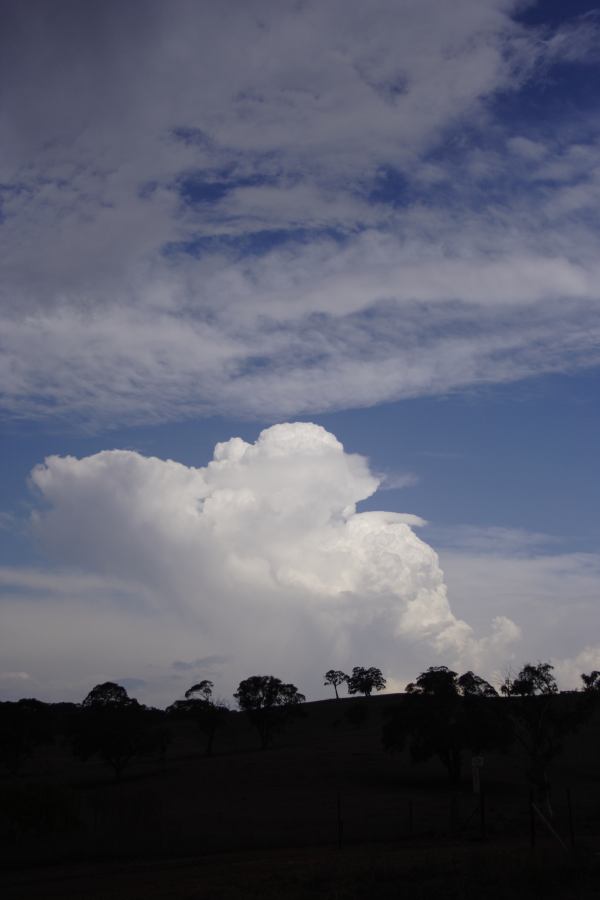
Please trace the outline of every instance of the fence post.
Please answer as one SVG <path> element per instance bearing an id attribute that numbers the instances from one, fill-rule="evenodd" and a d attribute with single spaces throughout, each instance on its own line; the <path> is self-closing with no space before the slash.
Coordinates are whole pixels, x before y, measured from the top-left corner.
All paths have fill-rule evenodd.
<path id="1" fill-rule="evenodd" d="M 452 793 L 450 801 L 450 808 L 449 817 L 450 833 L 453 837 L 456 831 L 457 817 L 457 798 L 455 793 Z"/>
<path id="2" fill-rule="evenodd" d="M 529 795 L 529 803 L 530 825 L 530 846 L 532 850 L 535 848 L 536 838 L 536 827 L 534 805 L 533 796 L 533 792 L 534 791 L 530 790 Z"/>
<path id="3" fill-rule="evenodd" d="M 573 814 L 571 794 L 570 788 L 566 789 L 567 800 L 568 818 L 569 830 L 570 842 L 570 846 L 572 850 L 575 848 L 575 836 Z"/>
<path id="4" fill-rule="evenodd" d="M 411 837 L 413 836 L 413 802 L 412 798 L 409 798 L 408 803 L 408 815 L 407 819 L 408 831 L 408 836 Z"/>
<path id="5" fill-rule="evenodd" d="M 486 837 L 486 816 L 485 797 L 485 793 L 483 788 L 480 793 L 480 836 L 483 841 Z"/>
<path id="6" fill-rule="evenodd" d="M 341 793 L 339 790 L 337 793 L 337 821 L 338 843 L 338 849 L 341 849 L 343 844 L 343 822 L 341 814 Z"/>

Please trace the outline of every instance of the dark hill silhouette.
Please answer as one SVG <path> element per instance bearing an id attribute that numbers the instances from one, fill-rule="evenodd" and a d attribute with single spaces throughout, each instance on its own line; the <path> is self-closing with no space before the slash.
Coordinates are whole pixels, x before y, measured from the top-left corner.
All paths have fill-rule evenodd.
<path id="1" fill-rule="evenodd" d="M 35 747 L 16 778 L 5 772 L 0 778 L 0 849 L 3 867 L 34 862 L 136 860 L 188 857 L 224 851 L 266 853 L 289 847 L 336 848 L 342 821 L 344 847 L 378 846 L 393 843 L 396 848 L 429 847 L 442 854 L 450 840 L 469 846 L 481 837 L 477 799 L 473 793 L 469 757 L 461 781 L 453 788 L 441 763 L 435 757 L 415 766 L 407 751 L 389 754 L 382 745 L 382 726 L 389 711 L 403 708 L 407 695 L 382 694 L 364 698 L 340 698 L 302 704 L 303 718 L 290 719 L 265 750 L 259 749 L 256 731 L 245 712 L 228 712 L 215 737 L 212 757 L 207 757 L 204 737 L 194 720 L 170 719 L 171 741 L 163 763 L 155 752 L 132 759 L 117 785 L 111 771 L 98 756 L 84 763 L 71 754 L 69 743 L 59 738 Z M 597 711 L 565 744 L 563 753 L 552 762 L 553 805 L 558 829 L 568 843 L 568 787 L 578 840 L 583 847 L 600 842 L 600 786 L 596 769 L 600 742 L 600 716 Z M 487 847 L 514 846 L 517 852 L 529 852 L 530 806 L 525 757 L 516 745 L 505 753 L 486 750 L 481 778 L 486 793 Z M 539 824 L 537 846 L 559 847 L 554 838 Z M 551 702 L 571 703 L 583 694 L 552 696 Z M 37 881 L 37 892 L 18 896 L 46 896 Z M 497 698 L 491 703 L 512 704 L 513 698 Z M 62 710 L 63 720 L 71 717 L 72 709 Z"/>

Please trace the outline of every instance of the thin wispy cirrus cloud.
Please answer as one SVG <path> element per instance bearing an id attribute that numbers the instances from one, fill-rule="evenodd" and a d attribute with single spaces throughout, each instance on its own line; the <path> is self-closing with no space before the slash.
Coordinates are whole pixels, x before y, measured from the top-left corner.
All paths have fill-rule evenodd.
<path id="1" fill-rule="evenodd" d="M 557 18 L 522 0 L 402 0 L 302 2 L 145 3 L 4 2 L 0 6 L 0 71 L 6 88 L 0 107 L 3 149 L 0 161 L 0 403 L 7 427 L 76 430 L 102 436 L 104 448 L 114 446 L 111 429 L 234 416 L 265 428 L 255 442 L 226 435 L 212 459 L 183 464 L 134 450 L 69 456 L 61 448 L 32 472 L 31 540 L 46 556 L 1 569 L 7 673 L 36 668 L 38 683 L 77 698 L 84 680 L 123 676 L 156 702 L 172 700 L 173 680 L 205 668 L 234 683 L 264 658 L 317 695 L 316 667 L 381 662 L 397 686 L 427 660 L 496 671 L 518 655 L 551 656 L 572 684 L 578 663 L 596 658 L 581 628 L 561 643 L 561 590 L 571 591 L 591 629 L 594 586 L 600 581 L 595 554 L 567 553 L 542 535 L 505 525 L 465 527 L 458 509 L 452 534 L 429 527 L 440 556 L 414 532 L 423 526 L 420 511 L 384 513 L 363 509 L 377 490 L 413 489 L 422 476 L 399 457 L 383 475 L 324 428 L 285 420 L 456 393 L 546 374 L 586 371 L 600 362 L 599 264 L 597 251 L 600 120 L 564 101 L 567 83 L 580 87 L 598 62 L 599 18 L 590 8 Z M 542 640 L 535 628 L 538 593 L 549 611 Z M 429 452 L 448 453 L 442 440 Z"/>

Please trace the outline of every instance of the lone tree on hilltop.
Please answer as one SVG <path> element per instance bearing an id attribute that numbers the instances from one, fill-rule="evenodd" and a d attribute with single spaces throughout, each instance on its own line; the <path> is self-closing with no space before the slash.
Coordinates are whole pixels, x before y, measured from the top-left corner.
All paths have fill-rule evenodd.
<path id="1" fill-rule="evenodd" d="M 305 697 L 292 683 L 284 683 L 278 678 L 268 675 L 254 675 L 240 682 L 238 689 L 233 696 L 238 702 L 240 709 L 248 714 L 249 719 L 256 728 L 259 734 L 262 749 L 266 748 L 274 732 L 281 729 L 290 715 L 299 714 L 298 706 L 305 701 Z"/>
<path id="2" fill-rule="evenodd" d="M 353 667 L 352 675 L 347 678 L 349 694 L 353 694 L 360 693 L 366 696 L 370 696 L 373 690 L 379 691 L 385 688 L 386 681 L 380 669 L 375 667 L 366 668 L 362 667 Z"/>
<path id="3" fill-rule="evenodd" d="M 339 699 L 338 686 L 348 681 L 349 676 L 345 673 L 339 670 L 335 670 L 331 669 L 326 672 L 324 678 L 325 678 L 324 685 L 333 685 L 336 699 Z"/>

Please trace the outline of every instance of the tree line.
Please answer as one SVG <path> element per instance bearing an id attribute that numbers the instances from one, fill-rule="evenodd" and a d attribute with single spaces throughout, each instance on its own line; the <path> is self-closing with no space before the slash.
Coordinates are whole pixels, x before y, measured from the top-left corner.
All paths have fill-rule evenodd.
<path id="1" fill-rule="evenodd" d="M 561 750 L 566 737 L 582 725 L 600 701 L 600 670 L 582 675 L 582 690 L 560 695 L 551 663 L 526 664 L 515 676 L 506 676 L 498 692 L 489 682 L 469 670 L 461 675 L 445 666 L 430 666 L 408 685 L 395 703 L 385 707 L 382 731 L 383 747 L 392 752 L 408 751 L 411 760 L 416 763 L 437 757 L 454 783 L 460 781 L 467 754 L 480 755 L 487 751 L 505 751 L 514 744 L 519 747 L 526 764 L 526 775 L 539 800 L 543 800 L 549 809 L 550 786 L 549 767 Z M 164 711 L 148 707 L 129 697 L 124 687 L 109 681 L 95 686 L 80 704 L 65 703 L 47 704 L 32 698 L 0 703 L 0 763 L 15 776 L 35 749 L 62 734 L 77 758 L 86 760 L 96 756 L 111 768 L 117 781 L 133 759 L 149 755 L 164 761 L 171 735 L 169 723 L 177 719 L 192 722 L 202 736 L 206 756 L 213 755 L 216 735 L 233 713 L 225 702 L 213 698 L 214 682 L 206 679 L 194 684 Z M 267 748 L 276 733 L 282 730 L 292 717 L 300 715 L 306 698 L 295 686 L 271 675 L 253 675 L 241 681 L 233 696 L 255 729 L 261 749 Z M 387 686 L 380 668 L 355 667 L 350 675 L 331 669 L 324 674 L 324 683 L 333 687 L 337 700 L 339 686 L 346 684 L 349 695 L 361 694 L 366 698 Z"/>
<path id="2" fill-rule="evenodd" d="M 456 783 L 461 779 L 466 753 L 478 756 L 489 750 L 506 752 L 512 745 L 518 747 L 525 764 L 525 774 L 538 802 L 544 803 L 548 812 L 552 813 L 550 798 L 550 765 L 561 752 L 566 737 L 579 729 L 597 707 L 600 700 L 600 671 L 582 674 L 582 690 L 560 694 L 551 663 L 526 664 L 516 676 L 506 675 L 499 692 L 488 682 L 470 671 L 460 676 L 445 666 L 430 667 L 407 686 L 403 704 L 390 711 L 383 729 L 383 746 L 392 751 L 408 749 L 411 759 L 416 763 L 437 756 L 446 769 L 450 780 Z"/>

